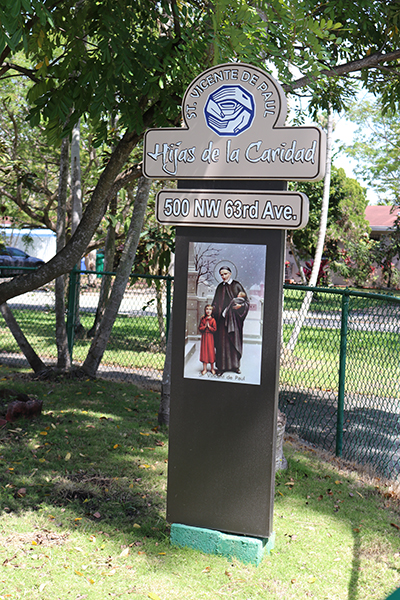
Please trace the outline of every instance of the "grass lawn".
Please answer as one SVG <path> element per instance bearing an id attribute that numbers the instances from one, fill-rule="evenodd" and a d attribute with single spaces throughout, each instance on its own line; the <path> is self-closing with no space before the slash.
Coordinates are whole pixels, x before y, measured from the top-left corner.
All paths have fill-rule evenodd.
<path id="1" fill-rule="evenodd" d="M 135 600 L 214 600 L 222 598 L 252 599 L 383 600 L 400 585 L 400 507 L 396 484 L 375 479 L 290 438 L 286 439 L 285 452 L 289 467 L 277 474 L 274 512 L 275 548 L 257 567 L 191 550 L 170 547 L 169 526 L 165 519 L 168 432 L 157 427 L 158 394 L 123 383 L 61 379 L 57 381 L 33 381 L 25 372 L 0 366 L 0 389 L 11 388 L 43 399 L 42 415 L 32 420 L 19 420 L 0 428 L 0 483 L 1 487 L 0 560 L 0 599 L 34 598 L 39 600 L 116 598 Z"/>

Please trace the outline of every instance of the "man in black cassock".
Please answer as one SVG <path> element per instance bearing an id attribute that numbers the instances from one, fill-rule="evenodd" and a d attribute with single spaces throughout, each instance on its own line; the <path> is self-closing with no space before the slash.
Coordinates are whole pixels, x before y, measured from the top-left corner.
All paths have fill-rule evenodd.
<path id="1" fill-rule="evenodd" d="M 213 306 L 213 314 L 216 320 L 217 330 L 214 336 L 216 352 L 216 358 L 217 376 L 227 371 L 240 373 L 240 360 L 242 356 L 243 344 L 243 328 L 244 322 L 249 310 L 249 304 L 246 293 L 242 285 L 237 281 L 232 279 L 232 274 L 231 269 L 227 266 L 222 266 L 219 271 L 222 281 L 217 287 L 212 304 Z"/>

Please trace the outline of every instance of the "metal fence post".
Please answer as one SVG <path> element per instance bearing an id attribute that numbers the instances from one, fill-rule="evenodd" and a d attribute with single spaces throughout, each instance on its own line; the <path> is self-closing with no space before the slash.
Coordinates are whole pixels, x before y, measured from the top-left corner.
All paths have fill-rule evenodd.
<path id="1" fill-rule="evenodd" d="M 76 303 L 77 279 L 78 269 L 76 264 L 72 270 L 69 277 L 68 303 L 67 314 L 67 321 L 66 326 L 67 332 L 68 348 L 70 356 L 72 363 L 72 355 L 73 351 L 74 339 Z"/>
<path id="2" fill-rule="evenodd" d="M 346 362 L 347 340 L 348 323 L 349 301 L 349 291 L 346 287 L 342 296 L 341 332 L 340 337 L 339 379 L 338 388 L 337 428 L 336 439 L 336 456 L 341 456 L 343 448 L 343 433 L 344 411 L 345 378 L 346 372 Z"/>
<path id="3" fill-rule="evenodd" d="M 166 279 L 166 339 L 168 339 L 168 334 L 170 325 L 171 311 L 171 285 L 172 277 L 168 276 Z"/>

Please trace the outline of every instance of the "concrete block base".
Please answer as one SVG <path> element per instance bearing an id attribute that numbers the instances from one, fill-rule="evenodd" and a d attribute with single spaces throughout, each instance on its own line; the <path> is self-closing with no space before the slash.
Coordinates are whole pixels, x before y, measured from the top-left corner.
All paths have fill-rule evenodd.
<path id="1" fill-rule="evenodd" d="M 202 551 L 207 554 L 212 554 L 221 555 L 229 559 L 234 558 L 244 563 L 250 563 L 259 566 L 264 555 L 269 553 L 274 546 L 275 532 L 268 538 L 257 538 L 224 533 L 214 530 L 195 527 L 174 523 L 171 527 L 171 533 L 170 540 L 172 545 L 183 547 L 187 547 Z"/>

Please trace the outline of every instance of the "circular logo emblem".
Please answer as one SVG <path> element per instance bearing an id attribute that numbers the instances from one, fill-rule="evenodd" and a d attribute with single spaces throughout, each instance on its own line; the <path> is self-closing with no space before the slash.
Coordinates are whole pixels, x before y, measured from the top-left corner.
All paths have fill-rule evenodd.
<path id="1" fill-rule="evenodd" d="M 255 103 L 252 94 L 247 91 L 239 85 L 224 85 L 210 95 L 204 108 L 205 117 L 208 127 L 221 136 L 236 136 L 246 130 L 251 126 L 254 119 L 255 111 Z"/>

